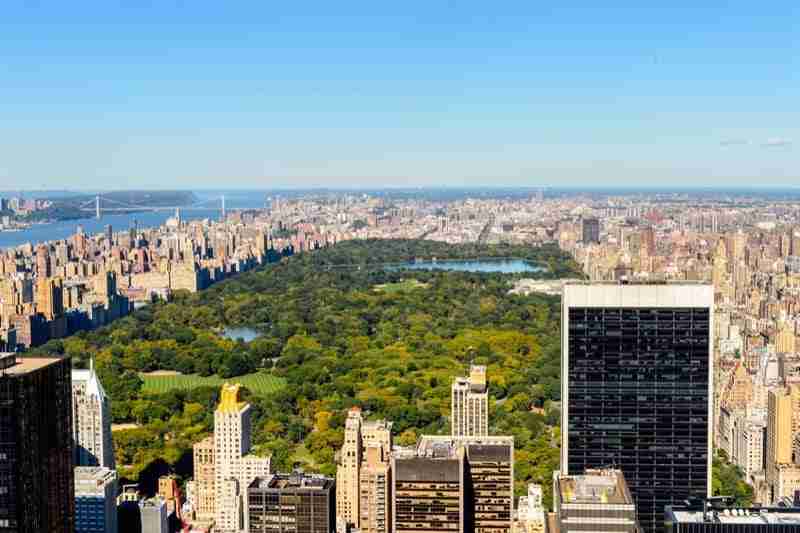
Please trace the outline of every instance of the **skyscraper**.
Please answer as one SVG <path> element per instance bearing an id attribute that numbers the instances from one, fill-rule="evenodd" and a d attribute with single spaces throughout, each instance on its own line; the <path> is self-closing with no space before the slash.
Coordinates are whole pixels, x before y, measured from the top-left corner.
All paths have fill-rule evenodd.
<path id="1" fill-rule="evenodd" d="M 598 244 L 600 241 L 600 224 L 598 218 L 584 218 L 582 221 L 582 240 L 583 244 Z"/>
<path id="2" fill-rule="evenodd" d="M 792 421 L 792 397 L 784 390 L 780 389 L 775 391 L 770 391 L 768 397 L 767 432 L 766 480 L 769 492 L 770 504 L 793 492 L 790 485 L 795 485 L 795 482 L 787 483 L 787 478 L 797 478 L 798 468 L 793 462 Z"/>
<path id="3" fill-rule="evenodd" d="M 359 483 L 360 513 L 360 529 L 362 533 L 388 533 L 392 531 L 391 503 L 392 487 L 390 458 L 389 457 L 390 449 L 385 448 L 382 443 L 372 443 L 365 446 L 364 460 L 361 466 Z"/>
<path id="4" fill-rule="evenodd" d="M 469 377 L 456 377 L 451 387 L 451 436 L 455 437 L 466 436 L 488 436 L 488 389 L 486 377 L 486 366 L 472 365 Z"/>
<path id="5" fill-rule="evenodd" d="M 251 405 L 240 401 L 239 394 L 240 385 L 225 384 L 222 388 L 220 402 L 214 414 L 214 451 L 215 528 L 222 533 L 238 533 L 245 525 L 244 507 L 246 498 L 247 488 L 252 480 L 259 476 L 265 476 L 269 474 L 270 459 L 248 455 L 251 444 Z"/>
<path id="6" fill-rule="evenodd" d="M 711 487 L 711 454 L 712 350 L 713 286 L 698 284 L 581 284 L 565 285 L 562 303 L 562 427 L 561 469 L 563 475 L 582 474 L 585 470 L 612 466 L 622 470 L 636 504 L 639 521 L 647 533 L 662 531 L 664 506 L 681 503 L 690 496 L 706 497 Z"/>
<path id="7" fill-rule="evenodd" d="M 16 360 L 14 354 L 2 354 L 0 358 L 0 489 L 0 530 L 16 533 L 73 533 L 75 526 L 75 503 L 72 436 L 71 429 L 70 358 L 29 358 Z"/>
<path id="8" fill-rule="evenodd" d="M 356 407 L 349 410 L 345 423 L 344 440 L 343 445 L 339 453 L 336 477 L 336 512 L 338 517 L 359 528 L 359 483 L 360 477 L 359 473 L 362 457 L 362 445 L 361 427 L 362 423 L 361 410 Z"/>
<path id="9" fill-rule="evenodd" d="M 103 388 L 94 370 L 94 364 L 91 360 L 89 370 L 72 370 L 72 404 L 73 436 L 75 443 L 75 461 L 77 466 L 102 466 L 114 471 L 115 463 L 111 431 L 111 422 L 110 401 Z"/>
<path id="10" fill-rule="evenodd" d="M 369 446 L 379 446 L 382 450 L 382 461 L 388 465 L 388 454 L 392 447 L 391 427 L 392 423 L 384 420 L 368 421 L 363 421 L 360 408 L 354 407 L 349 410 L 345 426 L 344 442 L 337 456 L 336 495 L 336 507 L 337 517 L 351 525 L 360 528 L 361 508 L 362 497 L 360 487 L 362 478 L 361 473 L 367 462 L 365 451 Z"/>

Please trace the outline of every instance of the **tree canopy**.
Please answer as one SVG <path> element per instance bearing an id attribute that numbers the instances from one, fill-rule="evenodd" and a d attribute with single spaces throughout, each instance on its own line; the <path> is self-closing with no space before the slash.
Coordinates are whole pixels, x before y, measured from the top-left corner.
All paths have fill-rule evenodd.
<path id="1" fill-rule="evenodd" d="M 135 480 L 154 461 L 165 461 L 181 475 L 191 475 L 185 460 L 192 444 L 212 430 L 217 391 L 207 387 L 159 394 L 143 392 L 139 373 L 164 369 L 230 378 L 259 370 L 285 378 L 285 389 L 261 397 L 247 391 L 247 399 L 253 406 L 253 437 L 256 453 L 271 454 L 276 468 L 285 471 L 295 466 L 332 475 L 335 471 L 334 452 L 341 446 L 346 409 L 358 404 L 369 418 L 386 418 L 394 423 L 393 430 L 397 443 L 410 445 L 420 434 L 440 434 L 449 431 L 450 385 L 454 376 L 465 374 L 470 363 L 486 365 L 490 387 L 490 433 L 515 436 L 517 493 L 522 494 L 527 481 L 542 483 L 549 502 L 551 475 L 558 462 L 558 402 L 560 391 L 560 299 L 543 295 L 509 295 L 510 280 L 523 275 L 391 269 L 376 266 L 422 258 L 519 257 L 549 267 L 536 277 L 580 277 L 577 265 L 554 246 L 528 247 L 505 245 L 455 245 L 426 241 L 350 241 L 313 253 L 299 255 L 228 280 L 198 294 L 179 294 L 172 302 L 154 304 L 105 328 L 47 344 L 38 351 L 68 353 L 76 366 L 84 366 L 91 355 L 112 401 L 114 420 L 138 423 L 141 427 L 114 432 L 117 457 L 123 476 Z M 232 326 L 254 328 L 260 335 L 250 342 L 224 338 L 223 329 Z M 389 283 L 402 289 L 380 290 Z"/>

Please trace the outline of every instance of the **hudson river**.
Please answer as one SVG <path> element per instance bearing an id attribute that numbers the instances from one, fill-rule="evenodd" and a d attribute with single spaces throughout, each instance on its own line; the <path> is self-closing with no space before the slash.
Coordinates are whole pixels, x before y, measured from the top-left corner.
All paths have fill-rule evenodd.
<path id="1" fill-rule="evenodd" d="M 80 224 L 87 234 L 103 233 L 106 225 L 110 224 L 115 232 L 129 230 L 135 222 L 140 229 L 160 226 L 170 217 L 175 216 L 173 211 L 158 211 L 156 212 L 142 212 L 126 214 L 105 214 L 98 220 L 92 216 L 78 220 L 61 221 L 45 224 L 34 224 L 30 228 L 16 232 L 0 231 L 0 249 L 18 246 L 30 242 L 34 244 L 44 241 L 62 240 L 75 233 Z M 249 191 L 225 191 L 227 210 L 263 208 L 265 204 L 266 192 Z M 219 219 L 220 209 L 188 209 L 181 212 L 181 219 L 186 220 Z M 194 192 L 200 201 L 220 197 L 222 192 L 204 192 Z"/>

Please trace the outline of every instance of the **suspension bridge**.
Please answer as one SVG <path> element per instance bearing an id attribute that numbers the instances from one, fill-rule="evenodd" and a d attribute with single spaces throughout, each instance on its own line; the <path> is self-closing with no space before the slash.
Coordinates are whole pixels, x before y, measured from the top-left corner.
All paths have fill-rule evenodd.
<path id="1" fill-rule="evenodd" d="M 101 195 L 96 195 L 95 198 L 82 203 L 78 207 L 81 211 L 90 212 L 94 212 L 97 219 L 101 219 L 104 212 L 111 213 L 121 213 L 151 211 L 174 211 L 178 209 L 182 211 L 201 210 L 219 210 L 223 219 L 226 217 L 226 211 L 225 196 L 208 199 L 190 205 L 170 206 L 164 206 L 138 205 L 108 198 Z"/>

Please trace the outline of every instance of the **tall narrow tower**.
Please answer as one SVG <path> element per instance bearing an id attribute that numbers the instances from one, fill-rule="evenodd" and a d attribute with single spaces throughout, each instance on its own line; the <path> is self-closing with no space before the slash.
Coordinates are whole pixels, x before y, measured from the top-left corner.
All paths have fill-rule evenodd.
<path id="1" fill-rule="evenodd" d="M 214 414 L 215 480 L 216 502 L 216 525 L 222 532 L 237 531 L 241 526 L 241 507 L 239 499 L 240 492 L 246 488 L 238 487 L 239 467 L 242 457 L 249 452 L 251 424 L 251 405 L 239 401 L 239 386 L 225 384 L 222 389 L 220 402 Z"/>
<path id="2" fill-rule="evenodd" d="M 562 424 L 561 475 L 578 475 L 589 469 L 613 466 L 622 470 L 631 490 L 640 522 L 646 533 L 663 531 L 665 505 L 678 505 L 688 498 L 709 496 L 711 487 L 712 354 L 713 286 L 701 284 L 595 284 L 578 283 L 565 285 L 562 301 Z"/>
<path id="3" fill-rule="evenodd" d="M 471 365 L 469 377 L 456 377 L 451 387 L 451 433 L 452 437 L 475 436 L 488 436 L 488 389 L 486 377 L 486 366 Z"/>
<path id="4" fill-rule="evenodd" d="M 213 505 L 209 504 L 215 511 L 215 531 L 222 533 L 238 533 L 243 529 L 247 529 L 247 517 L 244 509 L 248 486 L 256 477 L 269 475 L 270 469 L 270 458 L 250 455 L 251 439 L 251 405 L 240 401 L 239 394 L 240 386 L 226 384 L 222 388 L 220 402 L 214 414 L 214 432 L 213 445 L 214 449 L 213 468 L 214 481 L 213 485 L 215 494 Z"/>
<path id="5" fill-rule="evenodd" d="M 114 470 L 115 462 L 112 442 L 110 402 L 94 370 L 93 360 L 89 370 L 72 370 L 72 394 L 73 436 L 75 443 L 75 466 L 99 466 Z"/>
<path id="6" fill-rule="evenodd" d="M 361 411 L 357 406 L 349 411 L 345 425 L 344 442 L 340 452 L 336 477 L 336 515 L 358 528 L 360 520 L 359 502 L 360 498 L 359 493 L 360 471 L 363 447 L 361 431 L 362 427 Z"/>

